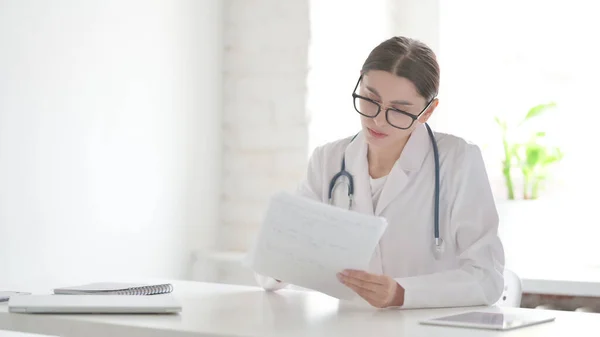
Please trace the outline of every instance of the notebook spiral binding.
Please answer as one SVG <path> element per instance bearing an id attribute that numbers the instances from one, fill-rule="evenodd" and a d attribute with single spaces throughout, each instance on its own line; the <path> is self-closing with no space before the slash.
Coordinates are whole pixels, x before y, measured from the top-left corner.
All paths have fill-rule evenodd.
<path id="1" fill-rule="evenodd" d="M 170 284 L 161 284 L 159 285 L 145 286 L 130 288 L 125 290 L 115 291 L 110 293 L 118 295 L 141 295 L 139 296 L 152 295 L 170 293 L 173 291 L 173 286 Z"/>

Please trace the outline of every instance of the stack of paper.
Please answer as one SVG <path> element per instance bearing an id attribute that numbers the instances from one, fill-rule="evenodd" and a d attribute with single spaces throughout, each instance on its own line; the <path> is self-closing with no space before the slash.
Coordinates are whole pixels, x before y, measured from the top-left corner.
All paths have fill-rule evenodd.
<path id="1" fill-rule="evenodd" d="M 337 280 L 336 274 L 345 269 L 367 270 L 374 251 L 387 226 L 386 219 L 347 210 L 286 193 L 279 193 L 272 198 L 253 248 L 247 257 L 247 265 L 257 273 L 275 278 L 294 285 L 319 291 L 340 299 L 353 299 L 356 294 Z"/>

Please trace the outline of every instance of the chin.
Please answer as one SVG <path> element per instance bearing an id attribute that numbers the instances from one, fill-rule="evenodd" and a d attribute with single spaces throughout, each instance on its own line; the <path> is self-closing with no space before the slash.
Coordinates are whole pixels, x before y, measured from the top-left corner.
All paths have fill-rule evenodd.
<path id="1" fill-rule="evenodd" d="M 372 135 L 367 127 L 364 127 L 363 131 L 365 136 L 366 141 L 369 146 L 381 148 L 385 148 L 394 147 L 401 141 L 402 137 L 399 137 L 400 135 L 392 133 L 393 134 L 388 134 L 384 137 L 380 138 Z"/>
<path id="2" fill-rule="evenodd" d="M 366 130 L 366 140 L 369 145 L 376 147 L 386 147 L 393 143 L 392 139 L 389 135 L 383 138 L 380 138 L 374 137 L 369 134 L 368 135 L 368 130 Z"/>

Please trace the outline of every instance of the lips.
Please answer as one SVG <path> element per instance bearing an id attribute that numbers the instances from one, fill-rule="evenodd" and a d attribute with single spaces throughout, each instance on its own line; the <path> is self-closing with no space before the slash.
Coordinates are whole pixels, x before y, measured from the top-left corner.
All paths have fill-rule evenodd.
<path id="1" fill-rule="evenodd" d="M 384 138 L 388 135 L 383 133 L 377 132 L 369 128 L 367 128 L 369 132 L 370 135 L 376 138 Z"/>

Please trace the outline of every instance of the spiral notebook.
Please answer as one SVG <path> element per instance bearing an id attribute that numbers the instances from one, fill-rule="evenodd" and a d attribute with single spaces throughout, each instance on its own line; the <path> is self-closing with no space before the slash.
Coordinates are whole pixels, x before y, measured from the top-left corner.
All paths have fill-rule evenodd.
<path id="1" fill-rule="evenodd" d="M 169 293 L 173 292 L 173 286 L 170 284 L 140 284 L 124 283 L 101 282 L 54 289 L 54 294 L 67 295 L 88 295 L 92 294 L 107 295 L 153 295 Z"/>

